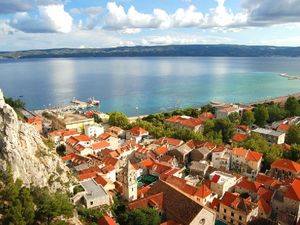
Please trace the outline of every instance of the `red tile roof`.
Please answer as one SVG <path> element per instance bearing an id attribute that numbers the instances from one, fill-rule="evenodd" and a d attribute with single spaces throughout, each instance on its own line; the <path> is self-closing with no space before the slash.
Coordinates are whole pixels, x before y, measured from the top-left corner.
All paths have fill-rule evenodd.
<path id="1" fill-rule="evenodd" d="M 95 143 L 91 146 L 93 150 L 103 149 L 106 148 L 110 147 L 110 145 L 107 141 L 103 140 L 105 141 L 102 141 Z"/>
<path id="2" fill-rule="evenodd" d="M 258 190 L 261 185 L 262 187 L 262 184 L 255 181 L 253 182 L 249 180 L 245 179 L 241 179 L 243 180 L 235 186 L 238 187 L 239 187 L 246 190 L 256 193 Z"/>
<path id="3" fill-rule="evenodd" d="M 194 195 L 199 197 L 203 199 L 212 194 L 212 191 L 205 185 L 200 185 L 202 186 L 198 187 L 196 193 Z"/>
<path id="4" fill-rule="evenodd" d="M 232 153 L 233 154 L 239 156 L 245 157 L 247 152 L 247 150 L 242 147 L 238 147 L 240 148 L 233 148 Z"/>
<path id="5" fill-rule="evenodd" d="M 43 119 L 39 117 L 32 117 L 27 119 L 27 123 L 31 124 L 34 123 L 42 123 L 43 121 Z"/>
<path id="6" fill-rule="evenodd" d="M 261 209 L 265 214 L 269 214 L 270 213 L 272 208 L 271 207 L 264 199 L 259 199 L 258 201 L 258 205 L 259 209 Z"/>
<path id="7" fill-rule="evenodd" d="M 286 132 L 287 132 L 290 126 L 289 124 L 281 124 L 277 127 L 277 131 Z"/>
<path id="8" fill-rule="evenodd" d="M 117 225 L 117 223 L 113 220 L 114 219 L 108 216 L 103 216 L 103 217 L 99 219 L 98 224 L 99 225 Z"/>
<path id="9" fill-rule="evenodd" d="M 101 172 L 100 168 L 97 166 L 93 166 L 95 167 L 89 167 L 91 168 L 84 169 L 79 172 L 79 174 L 83 174 L 95 172 Z"/>
<path id="10" fill-rule="evenodd" d="M 263 156 L 263 154 L 259 153 L 254 151 L 248 150 L 246 157 L 246 160 L 252 161 L 256 161 L 256 162 L 261 160 Z"/>
<path id="11" fill-rule="evenodd" d="M 168 152 L 168 148 L 163 146 L 162 147 L 158 147 L 155 151 L 158 155 L 162 155 L 167 153 Z"/>
<path id="12" fill-rule="evenodd" d="M 130 129 L 130 133 L 135 136 L 137 136 L 148 135 L 149 133 L 148 131 L 140 127 L 132 127 L 134 128 Z"/>
<path id="13" fill-rule="evenodd" d="M 260 199 L 264 199 L 266 202 L 270 202 L 273 194 L 273 191 L 270 190 L 263 187 L 260 187 L 257 193 Z"/>
<path id="14" fill-rule="evenodd" d="M 275 179 L 264 174 L 258 174 L 256 177 L 256 181 L 263 184 L 263 185 L 268 186 L 269 186 L 276 189 L 280 187 L 281 183 L 281 182 Z"/>
<path id="15" fill-rule="evenodd" d="M 96 177 L 97 176 L 97 172 L 90 172 L 92 173 L 87 173 L 81 174 L 78 176 L 79 180 L 84 180 Z"/>
<path id="16" fill-rule="evenodd" d="M 160 224 L 161 225 L 181 225 L 183 224 L 179 224 L 173 220 L 169 220 Z"/>
<path id="17" fill-rule="evenodd" d="M 158 139 L 155 142 L 155 144 L 159 144 L 161 145 L 166 144 L 174 146 L 178 146 L 182 144 L 183 142 L 182 140 L 178 139 L 171 138 L 167 137 L 162 137 Z"/>
<path id="18" fill-rule="evenodd" d="M 81 135 L 73 137 L 80 142 L 84 142 L 91 141 L 91 138 L 85 135 Z"/>
<path id="19" fill-rule="evenodd" d="M 93 179 L 97 182 L 96 183 L 104 187 L 107 183 L 108 183 L 106 179 L 104 179 L 101 175 L 97 175 L 96 178 Z"/>
<path id="20" fill-rule="evenodd" d="M 154 161 L 150 159 L 146 159 L 140 162 L 140 164 L 141 166 L 147 168 L 151 168 L 153 166 L 154 162 Z"/>
<path id="21" fill-rule="evenodd" d="M 175 123 L 179 124 L 183 126 L 190 127 L 195 127 L 200 125 L 204 123 L 206 121 L 200 118 L 196 118 L 184 116 L 175 116 L 167 119 L 165 120 L 170 123 Z"/>
<path id="22" fill-rule="evenodd" d="M 248 137 L 248 135 L 246 134 L 239 133 L 235 133 L 232 138 L 232 141 L 237 142 L 241 142 L 247 139 Z"/>
<path id="23" fill-rule="evenodd" d="M 128 207 L 130 210 L 138 208 L 142 208 L 151 206 L 151 207 L 155 206 L 157 209 L 162 210 L 163 206 L 163 202 L 164 200 L 163 196 L 163 192 L 161 192 L 156 194 L 144 198 L 133 201 L 128 204 Z"/>
<path id="24" fill-rule="evenodd" d="M 138 198 L 140 198 L 146 194 L 147 192 L 148 191 L 149 191 L 151 187 L 149 186 L 144 186 L 146 187 L 141 187 L 143 188 L 139 189 L 137 194 Z"/>
<path id="25" fill-rule="evenodd" d="M 212 113 L 210 112 L 203 112 L 202 115 L 201 113 L 199 117 L 207 119 L 214 119 L 215 117 L 216 116 Z"/>
<path id="26" fill-rule="evenodd" d="M 300 164 L 291 160 L 285 159 L 280 159 L 275 161 L 271 164 L 271 168 L 276 168 L 282 170 L 288 171 L 294 173 L 299 173 L 300 171 Z"/>
<path id="27" fill-rule="evenodd" d="M 220 178 L 220 177 L 221 176 L 216 174 L 212 177 L 211 182 L 216 183 L 217 183 Z"/>
<path id="28" fill-rule="evenodd" d="M 296 178 L 288 188 L 288 189 L 284 195 L 284 197 L 295 200 L 296 201 L 300 201 L 300 182 L 299 178 Z"/>

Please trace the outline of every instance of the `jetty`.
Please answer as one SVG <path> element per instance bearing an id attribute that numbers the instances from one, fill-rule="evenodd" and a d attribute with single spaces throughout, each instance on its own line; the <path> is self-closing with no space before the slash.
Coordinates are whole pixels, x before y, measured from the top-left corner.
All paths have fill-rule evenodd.
<path id="1" fill-rule="evenodd" d="M 300 77 L 298 76 L 293 76 L 286 73 L 282 73 L 278 75 L 285 78 L 287 78 L 289 80 L 300 80 Z"/>

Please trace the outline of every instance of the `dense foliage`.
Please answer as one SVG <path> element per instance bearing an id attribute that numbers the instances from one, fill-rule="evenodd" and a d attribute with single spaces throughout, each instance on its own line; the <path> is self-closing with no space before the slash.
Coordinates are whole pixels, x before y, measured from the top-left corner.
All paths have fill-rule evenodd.
<path id="1" fill-rule="evenodd" d="M 22 185 L 22 181 L 17 179 L 15 182 L 13 178 L 10 170 L 6 171 L 0 171 L 0 214 L 4 217 L 0 217 L 0 223 L 6 225 L 14 225 L 37 224 L 51 224 L 57 216 L 63 216 L 67 217 L 72 216 L 73 212 L 73 207 L 66 195 L 60 192 L 54 193 L 53 194 L 48 191 L 48 189 L 35 187 L 27 188 Z"/>
<path id="2" fill-rule="evenodd" d="M 122 128 L 126 129 L 129 124 L 128 117 L 127 119 L 126 115 L 120 112 L 114 112 L 109 114 L 109 121 L 108 121 L 110 125 L 114 126 L 118 126 Z"/>
<path id="3" fill-rule="evenodd" d="M 287 133 L 286 138 L 286 142 L 289 144 L 300 144 L 300 125 L 291 125 Z"/>

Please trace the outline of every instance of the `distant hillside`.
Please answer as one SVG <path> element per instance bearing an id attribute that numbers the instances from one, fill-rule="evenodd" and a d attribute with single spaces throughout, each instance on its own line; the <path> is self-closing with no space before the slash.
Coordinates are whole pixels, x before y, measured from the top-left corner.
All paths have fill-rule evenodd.
<path id="1" fill-rule="evenodd" d="M 133 57 L 140 56 L 138 57 L 149 56 L 202 56 L 225 57 L 268 57 L 275 56 L 298 57 L 300 56 L 300 47 L 285 47 L 263 46 L 230 45 L 170 45 L 168 46 L 142 46 L 128 47 L 106 48 L 94 48 L 74 49 L 70 48 L 38 50 L 34 50 L 10 52 L 0 52 L 0 58 L 10 58 L 14 59 L 23 58 L 56 58 L 79 57 Z"/>

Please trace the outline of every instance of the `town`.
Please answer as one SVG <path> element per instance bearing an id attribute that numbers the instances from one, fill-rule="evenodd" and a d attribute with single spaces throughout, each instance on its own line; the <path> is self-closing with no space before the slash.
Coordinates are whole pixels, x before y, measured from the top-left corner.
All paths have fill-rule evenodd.
<path id="1" fill-rule="evenodd" d="M 97 111 L 79 110 L 54 110 L 48 109 L 40 111 L 38 115 L 23 112 L 26 121 L 37 129 L 49 147 L 58 153 L 79 181 L 69 186 L 71 202 L 78 207 L 79 218 L 87 224 L 94 222 L 100 225 L 127 224 L 148 224 L 177 225 L 200 224 L 204 225 L 221 224 L 243 225 L 248 224 L 278 224 L 285 225 L 300 224 L 300 164 L 296 161 L 300 161 L 300 103 L 298 99 L 291 96 L 281 103 L 267 102 L 260 104 L 241 104 L 213 102 L 200 108 L 179 109 L 174 111 L 133 118 L 128 118 L 123 114 L 118 112 L 106 114 Z M 97 212 L 101 212 L 99 218 L 85 215 Z"/>

